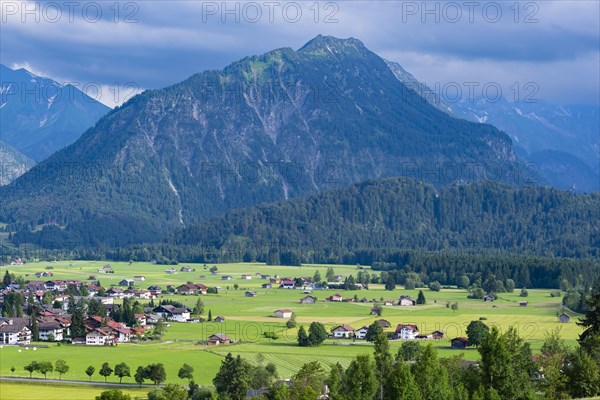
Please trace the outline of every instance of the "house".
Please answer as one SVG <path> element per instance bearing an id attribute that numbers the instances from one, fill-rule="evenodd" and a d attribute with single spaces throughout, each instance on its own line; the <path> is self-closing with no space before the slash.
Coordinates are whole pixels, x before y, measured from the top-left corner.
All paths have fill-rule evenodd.
<path id="1" fill-rule="evenodd" d="M 62 341 L 64 338 L 64 330 L 60 323 L 57 320 L 48 318 L 50 319 L 44 319 L 38 322 L 38 326 L 39 338 L 40 341 L 47 341 L 51 340 L 56 341 Z"/>
<path id="2" fill-rule="evenodd" d="M 119 282 L 119 286 L 123 286 L 127 287 L 134 284 L 135 283 L 134 279 L 124 279 Z"/>
<path id="3" fill-rule="evenodd" d="M 527 307 L 528 305 L 528 301 L 520 301 L 519 303 L 519 307 Z"/>
<path id="4" fill-rule="evenodd" d="M 390 322 L 384 319 L 380 319 L 378 320 L 377 320 L 383 329 L 390 328 L 391 326 Z"/>
<path id="5" fill-rule="evenodd" d="M 271 276 L 267 274 L 262 274 L 261 276 L 260 274 L 261 279 L 266 280 L 271 279 Z"/>
<path id="6" fill-rule="evenodd" d="M 162 290 L 162 288 L 161 287 L 156 285 L 151 285 L 153 286 L 149 286 L 148 289 L 150 292 L 152 296 L 157 296 L 161 294 Z"/>
<path id="7" fill-rule="evenodd" d="M 300 299 L 300 303 L 303 304 L 313 304 L 315 303 L 317 299 L 314 297 L 310 295 L 309 295 Z"/>
<path id="8" fill-rule="evenodd" d="M 416 301 L 411 298 L 410 296 L 402 295 L 399 300 L 398 305 L 399 306 L 414 306 L 416 305 Z"/>
<path id="9" fill-rule="evenodd" d="M 570 317 L 570 316 L 565 313 L 564 313 L 559 316 L 559 322 L 562 323 L 569 323 L 571 318 Z"/>
<path id="10" fill-rule="evenodd" d="M 182 322 L 186 322 L 190 317 L 191 311 L 188 307 L 182 308 L 175 307 L 171 305 L 161 305 L 151 310 L 155 313 L 161 317 L 173 321 Z"/>
<path id="11" fill-rule="evenodd" d="M 413 324 L 398 324 L 395 331 L 396 337 L 398 339 L 407 340 L 411 340 L 415 339 L 419 332 L 417 325 Z"/>
<path id="12" fill-rule="evenodd" d="M 145 279 L 145 276 L 134 276 L 133 279 L 135 281 L 145 281 L 146 277 Z"/>
<path id="13" fill-rule="evenodd" d="M 225 317 L 221 316 L 216 316 L 218 317 L 214 318 L 214 322 L 221 323 L 225 321 Z"/>
<path id="14" fill-rule="evenodd" d="M 342 324 L 332 329 L 332 333 L 334 338 L 351 338 L 354 334 L 354 328 L 346 324 Z"/>
<path id="15" fill-rule="evenodd" d="M 106 328 L 97 328 L 87 333 L 85 339 L 85 345 L 106 345 L 114 343 L 114 337 L 110 329 Z"/>
<path id="16" fill-rule="evenodd" d="M 454 349 L 464 349 L 469 346 L 467 337 L 457 337 L 451 340 L 451 348 Z"/>
<path id="17" fill-rule="evenodd" d="M 295 286 L 295 281 L 291 279 L 287 278 L 280 280 L 280 288 L 289 289 L 293 289 Z"/>
<path id="18" fill-rule="evenodd" d="M 171 267 L 172 268 L 170 268 L 164 271 L 168 274 L 175 274 L 177 272 L 176 269 Z"/>
<path id="19" fill-rule="evenodd" d="M 258 293 L 250 291 L 246 291 L 244 295 L 247 297 L 256 297 Z"/>
<path id="20" fill-rule="evenodd" d="M 437 330 L 433 332 L 432 332 L 431 336 L 432 338 L 437 340 L 445 338 L 444 337 L 445 332 L 441 330 Z"/>
<path id="21" fill-rule="evenodd" d="M 48 277 L 53 276 L 53 273 L 51 272 L 41 271 L 43 272 L 39 272 L 35 273 L 35 275 L 37 278 L 44 277 Z"/>
<path id="22" fill-rule="evenodd" d="M 220 279 L 228 281 L 233 280 L 233 277 L 228 275 L 225 275 Z"/>
<path id="23" fill-rule="evenodd" d="M 393 306 L 393 302 L 391 301 L 384 301 L 383 304 L 385 306 Z"/>
<path id="24" fill-rule="evenodd" d="M 344 278 L 340 275 L 336 275 L 333 280 L 336 282 L 341 282 L 343 279 Z"/>
<path id="25" fill-rule="evenodd" d="M 241 279 L 246 280 L 251 280 L 252 278 L 252 276 L 248 274 L 242 274 L 241 277 Z"/>
<path id="26" fill-rule="evenodd" d="M 266 289 L 270 289 L 272 288 L 272 284 L 268 283 L 265 283 L 261 285 L 261 288 Z"/>
<path id="27" fill-rule="evenodd" d="M 182 266 L 184 267 L 181 267 L 180 271 L 183 272 L 191 272 L 193 271 L 191 267 L 187 266 Z"/>
<path id="28" fill-rule="evenodd" d="M 30 344 L 32 338 L 31 331 L 27 326 L 29 322 L 29 318 L 0 318 L 0 344 L 17 345 L 26 345 Z"/>
<path id="29" fill-rule="evenodd" d="M 50 280 L 45 283 L 45 286 L 46 290 L 53 290 L 61 292 L 66 290 L 67 288 L 67 284 L 65 281 L 61 280 Z"/>
<path id="30" fill-rule="evenodd" d="M 144 313 L 146 320 L 146 324 L 156 324 L 160 318 L 163 318 L 160 315 L 151 313 L 146 313 L 145 315 Z"/>
<path id="31" fill-rule="evenodd" d="M 207 292 L 208 287 L 202 284 L 184 284 L 177 287 L 176 290 L 178 294 L 187 295 L 189 295 L 206 294 Z"/>
<path id="32" fill-rule="evenodd" d="M 494 300 L 492 296 L 488 295 L 487 295 L 483 297 L 483 301 L 486 302 L 493 302 L 493 300 Z"/>
<path id="33" fill-rule="evenodd" d="M 293 313 L 292 310 L 287 309 L 284 309 L 280 310 L 276 310 L 274 313 L 276 318 L 291 318 Z"/>
<path id="34" fill-rule="evenodd" d="M 134 314 L 134 316 L 136 320 L 139 325 L 143 326 L 147 324 L 147 318 L 145 314 L 140 313 L 138 314 Z"/>
<path id="35" fill-rule="evenodd" d="M 131 290 L 128 292 L 132 293 L 134 298 L 141 299 L 150 299 L 153 297 L 150 291 L 148 290 Z"/>
<path id="36" fill-rule="evenodd" d="M 114 298 L 124 298 L 125 296 L 125 294 L 123 290 L 118 288 L 112 288 L 106 291 L 107 296 Z"/>
<path id="37" fill-rule="evenodd" d="M 227 345 L 233 342 L 233 340 L 227 336 L 223 334 L 212 334 L 208 339 L 208 345 L 216 345 L 214 346 L 223 345 Z"/>
<path id="38" fill-rule="evenodd" d="M 340 302 L 344 299 L 343 298 L 339 293 L 335 293 L 337 294 L 332 295 L 327 298 L 327 301 L 334 302 L 332 301 Z"/>
<path id="39" fill-rule="evenodd" d="M 355 331 L 355 337 L 358 339 L 365 339 L 369 328 L 368 326 L 364 326 L 359 329 Z"/>

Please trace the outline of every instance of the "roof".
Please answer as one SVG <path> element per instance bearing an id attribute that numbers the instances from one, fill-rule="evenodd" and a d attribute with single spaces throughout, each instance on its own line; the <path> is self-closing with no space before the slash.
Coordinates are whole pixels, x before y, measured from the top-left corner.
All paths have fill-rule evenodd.
<path id="1" fill-rule="evenodd" d="M 210 336 L 209 339 L 217 339 L 221 341 L 231 341 L 233 340 L 226 335 L 224 334 L 214 334 Z"/>
<path id="2" fill-rule="evenodd" d="M 468 344 L 468 339 L 465 337 L 458 337 L 451 339 L 451 342 L 458 341 L 459 341 L 466 344 L 467 342 Z"/>
<path id="3" fill-rule="evenodd" d="M 0 333 L 16 333 L 21 332 L 25 327 L 26 329 L 29 322 L 29 318 L 18 318 L 3 318 L 0 324 Z"/>
<path id="4" fill-rule="evenodd" d="M 288 309 L 281 309 L 279 310 L 275 310 L 275 313 L 279 312 L 284 313 L 292 312 L 292 310 Z"/>
<path id="5" fill-rule="evenodd" d="M 340 330 L 349 331 L 354 331 L 354 328 L 346 324 L 342 324 L 332 329 L 332 331 L 336 331 L 342 329 Z"/>
<path id="6" fill-rule="evenodd" d="M 410 331 L 416 332 L 420 331 L 419 330 L 416 324 L 398 324 L 396 328 L 396 332 L 406 329 Z"/>

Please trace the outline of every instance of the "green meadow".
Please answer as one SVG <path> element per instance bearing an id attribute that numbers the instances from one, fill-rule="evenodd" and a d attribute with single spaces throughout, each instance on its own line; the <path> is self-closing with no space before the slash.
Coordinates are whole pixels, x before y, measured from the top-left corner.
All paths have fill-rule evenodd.
<path id="1" fill-rule="evenodd" d="M 255 263 L 219 264 L 217 276 L 207 270 L 213 265 L 185 264 L 174 266 L 178 271 L 183 266 L 188 265 L 196 271 L 171 275 L 164 272 L 169 266 L 146 263 L 110 263 L 115 274 L 101 274 L 96 271 L 108 262 L 71 261 L 52 263 L 31 263 L 21 266 L 7 266 L 3 269 L 35 281 L 35 272 L 44 271 L 45 265 L 53 265 L 53 279 L 78 279 L 85 281 L 94 274 L 105 288 L 116 284 L 122 279 L 143 274 L 147 281 L 135 283 L 139 287 L 177 285 L 191 281 L 221 288 L 219 294 L 202 296 L 206 315 L 210 309 L 214 318 L 221 314 L 226 320 L 222 323 L 171 323 L 162 341 L 104 347 L 78 346 L 51 343 L 33 344 L 28 350 L 7 346 L 0 349 L 0 375 L 10 376 L 12 365 L 16 368 L 14 376 L 29 376 L 22 367 L 31 361 L 54 361 L 62 357 L 71 367 L 63 379 L 87 380 L 84 370 L 91 364 L 98 370 L 103 362 L 115 363 L 126 362 L 133 370 L 139 365 L 160 362 L 166 366 L 167 382 L 178 382 L 177 371 L 184 362 L 194 366 L 196 382 L 209 386 L 223 358 L 229 351 L 256 363 L 256 355 L 261 353 L 266 361 L 276 363 L 280 377 L 289 378 L 306 362 L 317 359 L 327 366 L 339 362 L 346 367 L 356 355 L 372 353 L 371 345 L 362 341 L 328 339 L 322 346 L 315 348 L 301 348 L 296 345 L 296 329 L 285 329 L 285 320 L 273 317 L 274 310 L 285 308 L 293 310 L 297 317 L 298 326 L 315 321 L 325 323 L 329 328 L 344 322 L 358 329 L 378 318 L 369 314 L 373 303 L 328 303 L 323 299 L 339 291 L 344 297 L 393 300 L 406 294 L 416 298 L 419 290 L 405 290 L 400 287 L 393 291 L 387 291 L 380 285 L 370 285 L 368 290 L 352 291 L 316 290 L 312 293 L 318 299 L 316 304 L 299 304 L 304 291 L 289 289 L 262 289 L 261 284 L 268 282 L 254 275 L 258 273 L 285 277 L 312 276 L 317 269 L 324 278 L 327 266 L 305 265 L 301 267 L 271 266 Z M 487 325 L 497 325 L 502 331 L 513 325 L 535 350 L 540 348 L 547 332 L 560 326 L 562 337 L 573 346 L 581 330 L 575 323 L 578 316 L 574 314 L 570 323 L 560 325 L 555 314 L 561 311 L 561 298 L 550 297 L 550 290 L 529 289 L 528 298 L 519 297 L 519 291 L 500 294 L 499 299 L 491 303 L 467 298 L 467 291 L 460 289 L 442 289 L 439 293 L 424 289 L 427 305 L 412 307 L 384 306 L 382 317 L 391 323 L 391 331 L 400 323 L 417 324 L 421 332 L 427 333 L 440 329 L 446 332 L 447 339 L 427 342 L 438 348 L 440 356 L 458 355 L 460 351 L 449 349 L 449 338 L 465 335 L 465 329 L 469 322 L 484 317 Z M 230 346 L 210 347 L 198 343 L 214 333 L 225 333 L 239 343 Z M 346 276 L 357 273 L 357 266 L 332 266 L 337 275 Z M 193 307 L 197 300 L 197 296 L 165 295 Z M 479 355 L 474 348 L 462 352 L 467 360 L 477 360 Z M 263 338 L 263 332 L 275 332 L 280 338 L 276 340 Z M 245 289 L 257 292 L 257 297 L 244 297 Z M 392 351 L 396 352 L 402 342 L 391 341 Z M 446 304 L 458 302 L 458 311 L 452 311 Z M 241 280 L 241 274 L 252 274 L 252 280 Z M 221 275 L 232 275 L 232 281 L 221 281 Z M 96 374 L 91 381 L 103 382 L 103 378 Z M 528 307 L 519 307 L 519 301 L 529 301 Z M 132 383 L 134 378 L 124 378 L 124 382 Z M 111 376 L 108 381 L 115 382 L 119 379 Z M 53 373 L 48 376 L 56 379 L 59 374 Z"/>

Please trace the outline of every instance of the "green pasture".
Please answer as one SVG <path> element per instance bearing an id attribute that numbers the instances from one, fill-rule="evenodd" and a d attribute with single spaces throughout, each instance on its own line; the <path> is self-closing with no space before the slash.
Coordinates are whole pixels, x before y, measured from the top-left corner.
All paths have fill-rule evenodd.
<path id="1" fill-rule="evenodd" d="M 47 400 L 93 400 L 104 390 L 115 389 L 112 387 L 103 387 L 60 384 L 47 384 L 42 381 L 38 382 L 12 382 L 2 381 L 0 384 L 0 399 L 5 400 L 38 400 L 42 399 Z M 141 398 L 146 399 L 146 393 L 150 390 L 146 388 L 139 389 L 133 388 L 123 388 L 122 391 L 134 398 Z"/>
<path id="2" fill-rule="evenodd" d="M 147 281 L 136 283 L 138 287 L 177 285 L 190 281 L 221 287 L 219 294 L 202 296 L 205 307 L 204 318 L 210 309 L 213 317 L 220 315 L 226 318 L 225 323 L 171 323 L 162 341 L 136 344 L 123 344 L 113 347 L 93 347 L 49 344 L 49 348 L 24 349 L 19 353 L 17 348 L 6 346 L 0 350 L 0 374 L 9 377 L 11 365 L 16 367 L 15 376 L 29 376 L 22 367 L 33 360 L 39 361 L 65 359 L 72 368 L 63 379 L 86 380 L 85 370 L 89 364 L 98 369 L 103 362 L 115 363 L 126 362 L 133 370 L 139 365 L 161 362 L 165 365 L 169 382 L 178 382 L 177 371 L 184 362 L 195 367 L 195 379 L 199 384 L 209 385 L 219 367 L 221 359 L 229 352 L 240 355 L 255 363 L 257 353 L 263 353 L 266 362 L 275 362 L 281 377 L 290 377 L 305 361 L 318 360 L 327 366 L 339 362 L 346 366 L 357 354 L 372 353 L 372 345 L 359 341 L 329 339 L 319 348 L 300 348 L 296 344 L 297 329 L 285 329 L 285 320 L 274 318 L 272 313 L 277 309 L 287 308 L 294 311 L 299 325 L 307 325 L 312 321 L 319 321 L 331 328 L 337 324 L 346 323 L 357 329 L 378 319 L 369 313 L 373 303 L 328 303 L 323 300 L 338 290 L 316 290 L 311 293 L 319 299 L 316 304 L 300 304 L 299 299 L 305 296 L 301 290 L 285 289 L 262 289 L 261 284 L 268 282 L 255 276 L 256 272 L 284 277 L 312 276 L 317 268 L 325 278 L 326 266 L 309 265 L 300 267 L 270 266 L 254 263 L 219 264 L 219 275 L 213 275 L 201 264 L 183 264 L 173 267 L 178 270 L 185 265 L 195 268 L 195 272 L 170 275 L 164 272 L 169 266 L 146 263 L 110 263 L 116 273 L 107 275 L 96 273 L 106 262 L 75 261 L 51 263 L 31 263 L 21 266 L 5 266 L 13 273 L 35 279 L 34 272 L 43 271 L 46 265 L 53 265 L 54 279 L 80 279 L 84 282 L 91 275 L 96 275 L 104 287 L 108 287 L 122 279 L 143 274 Z M 529 297 L 521 298 L 517 289 L 514 293 L 501 293 L 499 299 L 491 303 L 467 298 L 467 291 L 459 289 L 443 289 L 439 293 L 423 289 L 427 300 L 427 305 L 412 307 L 384 306 L 382 317 L 391 323 L 391 331 L 400 323 L 418 324 L 421 332 L 427 333 L 440 329 L 446 331 L 447 339 L 431 342 L 439 351 L 440 356 L 451 356 L 462 352 L 449 349 L 449 338 L 465 335 L 465 329 L 469 322 L 483 317 L 487 325 L 497 325 L 502 331 L 513 325 L 534 350 L 539 350 L 547 332 L 560 326 L 562 335 L 569 345 L 575 345 L 580 329 L 575 323 L 578 315 L 573 315 L 569 324 L 559 324 L 555 314 L 561 311 L 561 298 L 550 297 L 550 290 L 529 289 Z M 345 297 L 393 300 L 404 294 L 417 298 L 418 290 L 405 290 L 399 287 L 392 292 L 384 290 L 381 285 L 370 285 L 369 290 L 339 292 Z M 234 345 L 218 347 L 208 347 L 198 343 L 214 333 L 224 333 L 240 343 Z M 163 298 L 172 298 L 193 307 L 199 297 L 192 296 L 168 295 Z M 358 272 L 356 266 L 339 266 L 334 267 L 336 275 L 347 276 Z M 464 351 L 465 360 L 478 360 L 478 354 L 474 348 Z M 264 339 L 262 332 L 277 332 L 278 340 Z M 257 297 L 244 297 L 245 289 L 257 292 Z M 400 342 L 391 341 L 392 352 L 397 352 Z M 458 302 L 458 309 L 455 313 L 446 304 Z M 233 281 L 221 281 L 221 275 L 232 275 Z M 241 280 L 241 274 L 252 274 L 252 280 Z M 528 300 L 528 307 L 518 307 L 521 300 Z M 92 381 L 102 382 L 103 378 L 95 374 Z M 133 382 L 133 378 L 125 378 L 123 382 Z M 112 375 L 108 381 L 119 381 Z M 232 287 L 236 282 L 239 286 L 238 291 Z M 58 374 L 50 374 L 54 379 Z"/>

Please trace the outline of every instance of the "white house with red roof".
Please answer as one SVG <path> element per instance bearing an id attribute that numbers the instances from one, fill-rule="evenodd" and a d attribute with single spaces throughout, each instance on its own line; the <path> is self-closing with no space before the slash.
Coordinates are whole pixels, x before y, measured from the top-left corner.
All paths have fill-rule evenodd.
<path id="1" fill-rule="evenodd" d="M 411 340 L 415 339 L 419 332 L 417 325 L 413 324 L 398 324 L 395 331 L 397 339 L 407 340 Z"/>

